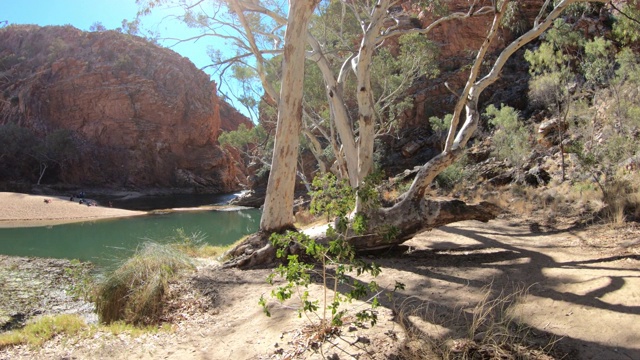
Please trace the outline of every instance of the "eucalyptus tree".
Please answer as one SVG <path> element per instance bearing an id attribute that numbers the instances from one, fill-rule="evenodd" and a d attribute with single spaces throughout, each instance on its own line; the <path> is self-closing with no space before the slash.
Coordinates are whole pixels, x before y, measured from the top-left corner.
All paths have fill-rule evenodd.
<path id="1" fill-rule="evenodd" d="M 242 69 L 253 69 L 260 80 L 264 93 L 263 100 L 278 110 L 274 148 L 263 214 L 260 227 L 265 232 L 279 231 L 293 227 L 294 219 L 292 213 L 298 153 L 302 120 L 302 101 L 307 29 L 310 18 L 319 0 L 298 1 L 292 0 L 287 2 L 275 0 L 259 1 L 230 0 L 222 1 L 192 1 L 151 0 L 142 2 L 142 9 L 139 14 L 144 16 L 158 6 L 178 6 L 184 13 L 178 17 L 190 27 L 200 29 L 202 33 L 191 39 L 178 39 L 184 41 L 211 36 L 228 40 L 233 46 L 236 52 L 230 59 L 222 59 L 223 53 L 218 50 L 210 50 L 216 66 L 224 73 L 229 68 L 238 73 Z M 271 57 L 275 54 L 282 54 L 282 63 L 280 69 L 270 69 Z M 276 90 L 275 84 L 269 80 L 269 73 L 281 73 L 280 92 Z"/>
<path id="2" fill-rule="evenodd" d="M 286 228 L 292 227 L 294 221 L 292 213 L 293 205 L 298 153 L 302 123 L 302 106 L 305 60 L 305 40 L 308 22 L 319 0 L 289 0 L 288 20 L 286 24 L 282 66 L 282 80 L 278 108 L 278 117 L 270 176 L 268 182 L 263 214 L 261 218 L 260 229 L 266 232 L 281 231 Z"/>
<path id="3" fill-rule="evenodd" d="M 568 6 L 587 0 L 545 0 L 531 28 L 523 30 L 523 34 L 503 48 L 495 59 L 489 62 L 487 56 L 491 43 L 496 37 L 510 0 L 470 1 L 469 11 L 442 15 L 434 14 L 434 20 L 426 26 L 409 27 L 400 6 L 405 0 L 346 1 L 325 1 L 320 8 L 333 5 L 357 21 L 342 21 L 341 24 L 358 25 L 358 31 L 341 50 L 333 46 L 329 53 L 327 43 L 317 33 L 323 29 L 306 29 L 307 60 L 315 64 L 323 80 L 329 119 L 336 134 L 329 137 L 340 141 L 333 145 L 337 157 L 342 157 L 346 174 L 352 187 L 358 188 L 373 167 L 374 140 L 380 123 L 380 114 L 376 112 L 376 103 L 371 72 L 375 57 L 384 43 L 401 35 L 418 34 L 425 36 L 438 25 L 447 21 L 483 15 L 491 16 L 492 20 L 485 39 L 470 67 L 466 84 L 457 93 L 458 99 L 452 112 L 451 124 L 442 152 L 421 167 L 411 186 L 392 207 L 378 209 L 367 214 L 371 224 L 396 228 L 397 238 L 392 241 L 382 235 L 371 225 L 369 236 L 352 237 L 351 241 L 359 250 L 391 246 L 422 230 L 465 219 L 489 220 L 498 210 L 485 203 L 476 208 L 457 201 L 441 201 L 425 198 L 427 189 L 435 177 L 459 157 L 478 126 L 480 114 L 478 108 L 479 97 L 485 89 L 496 81 L 507 60 L 519 49 L 545 32 Z M 285 88 L 298 89 L 298 85 L 283 79 L 279 85 L 282 92 L 279 97 L 272 82 L 268 81 L 267 56 L 273 56 L 287 46 L 282 29 L 298 25 L 292 11 L 276 1 L 242 0 L 227 0 L 222 8 L 222 2 L 202 0 L 186 7 L 185 20 L 210 32 L 206 34 L 230 39 L 239 50 L 234 59 L 254 69 L 264 88 L 264 100 L 275 105 L 282 101 Z M 274 160 L 295 165 L 297 155 L 292 144 L 284 151 L 274 150 Z M 346 78 L 353 75 L 355 110 L 351 110 L 347 95 Z M 270 196 L 289 197 L 294 187 L 269 187 Z M 209 15 L 195 15 L 194 9 L 212 3 L 217 12 Z M 286 201 L 276 211 L 292 221 L 290 204 Z M 249 257 L 266 261 L 265 252 L 251 251 Z M 280 171 L 273 168 L 270 183 L 281 181 Z M 278 226 L 262 226 L 264 231 L 287 227 L 286 220 L 282 220 Z M 232 27 L 237 34 L 215 33 L 218 29 Z M 327 27 L 331 31 L 344 34 L 343 28 Z M 332 54 L 342 51 L 343 59 L 339 60 Z M 286 118 L 285 114 L 278 114 L 279 123 Z M 489 69 L 485 75 L 480 73 L 487 64 Z M 276 143 L 279 137 L 288 136 L 281 132 L 276 134 Z M 272 216 L 270 208 L 265 210 L 265 216 Z M 297 131 L 299 123 L 294 125 L 290 131 Z M 246 243 L 238 249 L 247 249 Z M 605 4 L 605 0 L 593 1 Z M 280 105 L 279 112 L 286 110 Z M 253 62 L 244 61 L 251 57 Z"/>
<path id="4" fill-rule="evenodd" d="M 334 167 L 336 175 L 348 179 L 352 187 L 357 188 L 373 168 L 373 141 L 377 136 L 391 134 L 404 110 L 413 105 L 405 91 L 414 84 L 415 79 L 421 76 L 427 77 L 437 74 L 436 49 L 421 32 L 427 31 L 409 20 L 409 16 L 390 2 L 382 3 L 380 7 L 390 12 L 386 15 L 375 11 L 375 3 L 357 2 L 324 1 L 309 31 L 309 43 L 312 49 L 307 59 L 315 64 L 310 75 L 320 86 L 305 91 L 309 128 L 308 137 L 318 136 L 328 144 L 336 161 Z"/>
<path id="5" fill-rule="evenodd" d="M 379 209 L 369 214 L 370 233 L 366 236 L 354 236 L 349 241 L 358 249 L 371 249 L 388 247 L 401 242 L 420 231 L 465 219 L 487 220 L 495 216 L 499 210 L 490 204 L 481 204 L 477 206 L 468 206 L 458 201 L 444 201 L 426 198 L 427 189 L 436 176 L 455 161 L 459 157 L 478 126 L 480 115 L 478 107 L 479 97 L 486 88 L 495 82 L 507 61 L 515 52 L 544 33 L 569 5 L 587 1 L 575 0 L 565 0 L 554 3 L 547 0 L 542 5 L 532 27 L 502 49 L 490 65 L 487 73 L 481 74 L 482 67 L 487 61 L 487 54 L 505 15 L 509 1 L 492 1 L 491 5 L 477 8 L 478 2 L 474 2 L 467 14 L 454 14 L 442 17 L 423 29 L 426 32 L 438 23 L 451 18 L 490 13 L 493 18 L 485 39 L 471 65 L 465 86 L 460 92 L 453 113 L 447 138 L 442 152 L 421 167 L 411 186 L 392 207 Z M 357 152 L 355 137 L 349 128 L 341 132 L 337 108 L 343 108 L 345 104 L 338 100 L 343 89 L 338 86 L 341 73 L 336 77 L 326 67 L 323 71 L 328 99 L 334 112 L 334 121 L 346 153 L 357 154 L 357 176 L 362 176 L 369 165 L 367 156 L 372 154 L 371 140 L 374 135 L 372 98 L 370 89 L 371 79 L 367 74 L 371 61 L 369 49 L 373 49 L 377 44 L 395 31 L 393 27 L 384 28 L 382 24 L 389 13 L 390 6 L 396 2 L 380 0 L 371 6 L 368 26 L 363 25 L 363 36 L 358 48 L 350 62 L 351 70 L 357 74 L 358 127 Z M 253 265 L 267 260 L 259 250 L 237 263 Z M 310 44 L 318 66 L 323 69 L 323 59 L 320 46 L 311 39 Z M 381 226 L 396 228 L 395 239 L 391 240 L 379 232 Z M 345 139 L 354 139 L 351 150 L 346 149 Z M 347 165 L 354 161 L 346 155 Z M 346 64 L 340 71 L 346 71 Z M 351 173 L 353 164 L 348 168 Z"/>

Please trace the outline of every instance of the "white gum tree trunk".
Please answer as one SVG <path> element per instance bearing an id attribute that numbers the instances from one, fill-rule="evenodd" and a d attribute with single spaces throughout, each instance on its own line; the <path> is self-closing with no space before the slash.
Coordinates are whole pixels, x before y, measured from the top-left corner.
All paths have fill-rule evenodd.
<path id="1" fill-rule="evenodd" d="M 302 122 L 302 108 L 306 38 L 308 23 L 319 0 L 289 0 L 289 16 L 285 35 L 284 56 L 282 66 L 282 84 L 279 98 L 277 123 L 271 170 L 268 181 L 265 203 L 260 225 L 261 230 L 267 232 L 274 232 L 293 227 L 294 220 L 292 211 L 293 207 L 298 152 Z"/>
<path id="2" fill-rule="evenodd" d="M 357 78 L 356 97 L 358 105 L 358 123 L 359 127 L 358 150 L 358 185 L 370 173 L 373 167 L 373 157 L 375 130 L 375 123 L 376 119 L 371 81 L 370 70 L 377 41 L 382 29 L 384 21 L 387 15 L 387 10 L 390 4 L 389 0 L 379 0 L 373 9 L 370 22 L 365 30 L 363 38 L 358 52 L 358 56 L 352 59 L 352 65 Z"/>

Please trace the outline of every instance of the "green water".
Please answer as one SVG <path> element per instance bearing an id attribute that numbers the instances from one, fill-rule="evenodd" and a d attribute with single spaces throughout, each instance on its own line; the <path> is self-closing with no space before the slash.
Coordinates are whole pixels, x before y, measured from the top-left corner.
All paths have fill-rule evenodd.
<path id="1" fill-rule="evenodd" d="M 199 232 L 205 235 L 207 244 L 225 245 L 235 242 L 243 236 L 258 231 L 261 210 L 253 209 L 235 211 L 213 211 L 177 212 L 159 215 L 150 215 L 41 227 L 17 228 L 0 229 L 0 254 L 19 256 L 52 257 L 90 261 L 100 266 L 110 265 L 131 255 L 138 245 L 149 240 L 162 241 L 175 234 L 176 229 L 181 228 L 188 234 Z"/>

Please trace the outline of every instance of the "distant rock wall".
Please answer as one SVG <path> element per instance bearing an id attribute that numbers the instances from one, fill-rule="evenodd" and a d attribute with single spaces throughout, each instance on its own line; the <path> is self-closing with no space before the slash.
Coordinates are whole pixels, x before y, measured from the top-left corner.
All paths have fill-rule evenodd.
<path id="1" fill-rule="evenodd" d="M 155 45 L 141 38 L 112 31 L 100 32 L 84 32 L 70 26 L 45 27 L 13 25 L 0 30 L 0 124 L 15 123 L 34 130 L 42 135 L 59 128 L 72 130 L 82 143 L 80 161 L 60 174 L 60 180 L 65 183 L 89 186 L 136 187 L 191 187 L 221 192 L 239 189 L 238 179 L 246 177 L 231 158 L 216 145 L 219 131 L 235 129 L 240 122 L 251 126 L 251 122 L 216 96 L 216 84 L 188 60 L 173 51 Z"/>
<path id="2" fill-rule="evenodd" d="M 436 79 L 419 81 L 414 88 L 414 109 L 406 115 L 407 126 L 412 126 L 428 124 L 428 118 L 432 116 L 441 116 L 452 111 L 457 99 L 445 86 L 446 81 L 452 89 L 462 90 L 468 77 L 468 67 L 484 40 L 494 17 L 490 14 L 445 22 L 435 28 L 429 35 L 429 39 L 438 46 L 441 75 Z M 487 95 L 491 96 L 496 90 L 500 93 L 498 97 L 502 102 L 520 101 L 522 92 L 527 86 L 528 77 L 526 65 L 517 64 L 512 61 L 509 69 L 503 72 L 503 77 L 511 77 L 508 82 L 508 89 L 504 88 L 504 83 L 499 83 L 488 90 Z M 533 0 L 524 0 L 516 3 L 514 14 L 510 15 L 512 19 L 511 29 L 515 30 L 524 25 L 530 26 L 537 15 L 542 2 Z M 422 27 L 426 27 L 435 20 L 430 11 L 417 6 L 405 5 L 406 11 L 413 17 L 419 19 Z M 513 31 L 507 28 L 501 28 L 499 34 L 493 42 L 489 52 L 495 52 L 509 44 L 516 36 Z M 471 2 L 464 0 L 453 0 L 446 2 L 449 12 L 468 12 Z M 490 5 L 491 1 L 483 0 L 476 6 L 476 10 L 481 6 Z"/>

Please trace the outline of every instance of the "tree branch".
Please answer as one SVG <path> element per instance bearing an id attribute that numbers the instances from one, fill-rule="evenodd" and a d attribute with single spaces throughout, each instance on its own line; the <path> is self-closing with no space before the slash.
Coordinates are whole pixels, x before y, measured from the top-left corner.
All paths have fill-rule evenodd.
<path id="1" fill-rule="evenodd" d="M 450 152 L 452 147 L 462 111 L 466 104 L 467 103 L 469 94 L 479 74 L 481 66 L 492 41 L 495 37 L 501 21 L 509 1 L 505 0 L 498 12 L 494 14 L 494 19 L 488 34 L 480 48 L 470 72 L 466 85 L 457 102 L 454 111 L 451 123 L 443 152 Z"/>
<path id="2" fill-rule="evenodd" d="M 614 1 L 609 1 L 609 3 L 608 3 L 610 6 L 621 14 L 626 18 L 631 21 L 636 23 L 636 24 L 640 25 L 640 20 L 634 18 L 629 15 L 617 7 L 613 2 Z"/>

